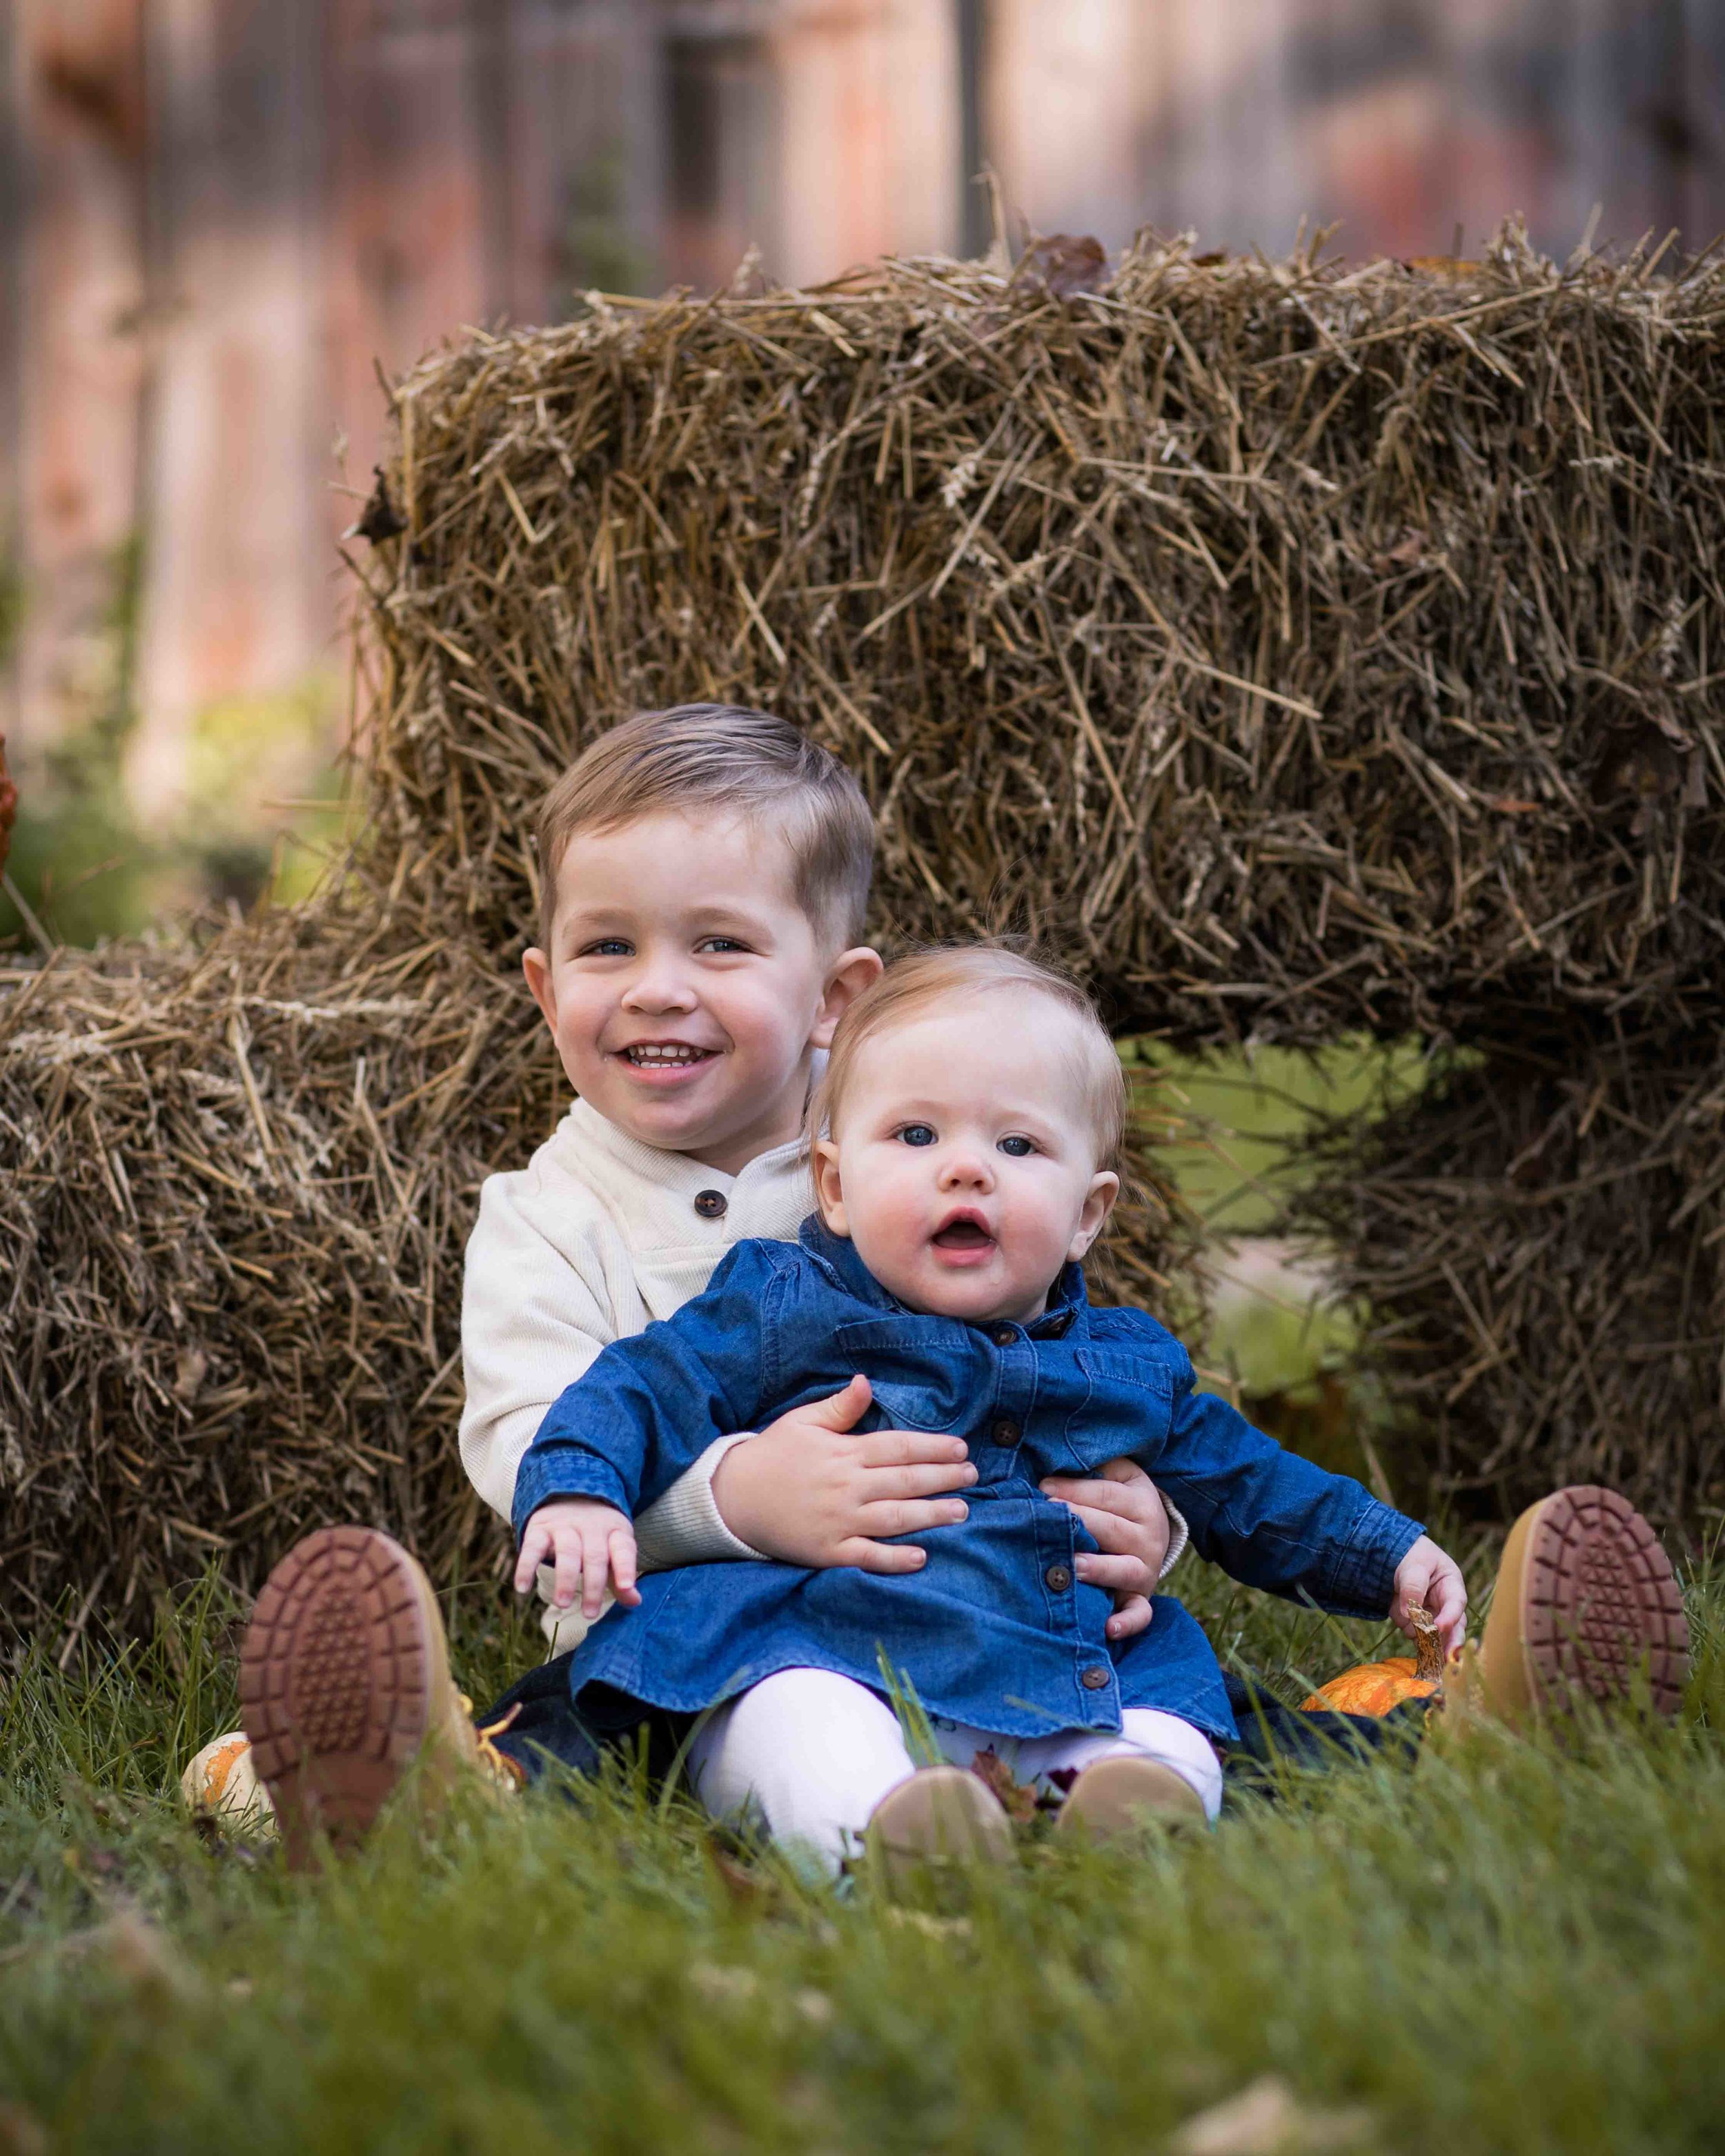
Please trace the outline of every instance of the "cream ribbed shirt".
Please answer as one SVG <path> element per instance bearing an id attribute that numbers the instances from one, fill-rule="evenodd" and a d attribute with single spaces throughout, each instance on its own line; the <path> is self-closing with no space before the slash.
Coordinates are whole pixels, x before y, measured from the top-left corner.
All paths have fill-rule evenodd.
<path id="1" fill-rule="evenodd" d="M 519 1465 L 549 1406 L 609 1342 L 639 1332 L 702 1291 L 725 1252 L 744 1238 L 792 1239 L 813 1204 L 806 1147 L 800 1138 L 756 1158 L 734 1176 L 631 1138 L 579 1099 L 524 1169 L 487 1178 L 465 1260 L 461 1332 L 466 1399 L 459 1437 L 463 1465 L 480 1496 L 507 1522 Z M 727 1530 L 711 1494 L 712 1474 L 733 1439 L 719 1442 L 635 1523 L 641 1560 L 646 1568 L 759 1554 Z"/>

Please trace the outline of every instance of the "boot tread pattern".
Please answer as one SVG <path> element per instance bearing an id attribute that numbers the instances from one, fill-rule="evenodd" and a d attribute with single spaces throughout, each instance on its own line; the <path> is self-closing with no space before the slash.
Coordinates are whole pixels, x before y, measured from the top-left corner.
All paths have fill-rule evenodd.
<path id="1" fill-rule="evenodd" d="M 275 1569 L 259 1597 L 241 1656 L 242 1720 L 254 1746 L 254 1763 L 285 1819 L 323 1831 L 339 1845 L 363 1832 L 427 1734 L 429 1666 L 424 1620 L 407 1554 L 386 1536 L 367 1528 L 339 1527 L 319 1531 L 295 1547 Z"/>
<path id="2" fill-rule="evenodd" d="M 1679 1704 L 1688 1667 L 1688 1634 L 1679 1589 L 1668 1560 L 1648 1523 L 1615 1491 L 1582 1485 L 1557 1492 L 1540 1512 L 1528 1560 L 1525 1593 L 1525 1640 L 1540 1691 L 1557 1697 L 1574 1687 L 1603 1702 L 1626 1697 L 1644 1667 L 1656 1711 L 1670 1716 Z"/>

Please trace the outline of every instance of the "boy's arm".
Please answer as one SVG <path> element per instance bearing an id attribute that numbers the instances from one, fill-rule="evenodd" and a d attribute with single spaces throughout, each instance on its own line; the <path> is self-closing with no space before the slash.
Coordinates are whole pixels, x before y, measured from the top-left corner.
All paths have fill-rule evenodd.
<path id="1" fill-rule="evenodd" d="M 1220 1397 L 1195 1391 L 1190 1361 L 1181 1349 L 1176 1373 L 1168 1440 L 1142 1458 L 1155 1480 L 1184 1513 L 1195 1551 L 1245 1584 L 1294 1599 L 1307 1599 L 1337 1614 L 1381 1619 L 1391 1608 L 1399 1565 L 1424 1534 L 1421 1524 L 1383 1504 L 1352 1478 L 1329 1473 L 1277 1445 Z"/>
<path id="2" fill-rule="evenodd" d="M 666 1490 L 720 1435 L 752 1424 L 762 1404 L 763 1319 L 776 1276 L 770 1245 L 742 1243 L 728 1253 L 704 1294 L 640 1334 L 608 1344 L 579 1380 L 565 1389 L 547 1413 L 516 1475 L 511 1517 L 518 1542 L 536 1509 L 557 1498 L 588 1498 L 631 1515 L 641 1502 Z"/>
<path id="3" fill-rule="evenodd" d="M 468 1245 L 464 1277 L 462 1339 L 466 1397 L 459 1438 L 464 1468 L 485 1502 L 507 1521 L 511 1516 L 518 1469 L 548 1409 L 567 1387 L 582 1377 L 618 1332 L 598 1256 L 581 1235 L 553 1237 L 541 1226 L 516 1176 L 489 1178 L 482 1191 L 480 1214 Z M 712 1474 L 741 1434 L 716 1440 L 637 1522 L 641 1570 L 760 1554 L 728 1529 L 711 1495 Z"/>

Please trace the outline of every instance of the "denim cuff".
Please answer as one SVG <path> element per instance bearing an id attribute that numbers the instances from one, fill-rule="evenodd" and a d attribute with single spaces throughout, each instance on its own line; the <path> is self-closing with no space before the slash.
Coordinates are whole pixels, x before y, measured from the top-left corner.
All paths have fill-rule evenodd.
<path id="1" fill-rule="evenodd" d="M 1347 1540 L 1329 1566 L 1326 1584 L 1326 1605 L 1341 1613 L 1377 1618 L 1387 1614 L 1394 1598 L 1395 1573 L 1404 1555 L 1425 1531 L 1422 1525 L 1368 1496 L 1354 1521 Z"/>

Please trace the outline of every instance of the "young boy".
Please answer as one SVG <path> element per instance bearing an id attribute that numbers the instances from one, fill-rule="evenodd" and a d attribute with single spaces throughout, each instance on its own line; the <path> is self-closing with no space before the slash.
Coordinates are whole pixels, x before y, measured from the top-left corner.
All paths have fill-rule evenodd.
<path id="1" fill-rule="evenodd" d="M 881 967 L 861 939 L 872 865 L 872 820 L 852 774 L 783 721 L 760 712 L 697 705 L 635 716 L 593 745 L 551 791 L 539 820 L 540 942 L 525 956 L 526 975 L 578 1100 L 526 1169 L 489 1178 L 467 1254 L 464 1298 L 463 1465 L 486 1502 L 508 1520 L 519 1464 L 546 1410 L 611 1342 L 675 1312 L 744 1237 L 792 1237 L 809 1206 L 804 1110 L 834 1023 Z M 332 1833 L 359 1834 L 425 1741 L 453 1772 L 480 1755 L 505 1775 L 531 1775 L 547 1754 L 584 1768 L 610 1729 L 600 1707 L 578 1719 L 552 1671 L 535 1671 L 498 1705 L 479 1739 L 450 1684 L 436 1607 L 418 1567 L 385 1536 L 346 1527 L 311 1536 L 281 1562 L 260 1596 L 242 1662 L 242 1705 L 255 1767 L 299 1847 L 313 1807 Z M 894 1539 L 963 1518 L 961 1490 L 975 1478 L 962 1440 L 927 1430 L 853 1431 L 861 1409 L 837 1402 L 811 1425 L 726 1433 L 636 1524 L 644 1565 L 757 1559 L 905 1573 L 926 1562 L 923 1550 Z M 1148 1591 L 1171 1558 L 1167 1517 L 1142 1471 L 1122 1460 L 1092 1476 L 1050 1479 L 1096 1541 L 1081 1576 L 1117 1598 L 1111 1635 L 1123 1639 L 1149 1621 Z M 202 1754 L 237 1772 L 230 1802 L 252 1788 L 230 1738 Z M 566 1649 L 584 1627 L 551 1612 L 547 1630 Z M 193 1763 L 193 1794 L 213 1794 Z"/>

